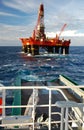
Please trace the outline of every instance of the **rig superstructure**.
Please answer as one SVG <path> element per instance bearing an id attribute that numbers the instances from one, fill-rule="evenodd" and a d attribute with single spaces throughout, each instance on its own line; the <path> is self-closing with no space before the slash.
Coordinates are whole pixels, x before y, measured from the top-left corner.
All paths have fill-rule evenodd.
<path id="1" fill-rule="evenodd" d="M 44 48 L 42 49 L 46 50 L 46 52 L 50 54 L 50 53 L 55 54 L 69 54 L 69 47 L 71 40 L 70 42 L 70 38 L 69 40 L 60 39 L 60 36 L 62 32 L 66 26 L 66 24 L 64 24 L 61 30 L 59 35 L 57 35 L 57 33 L 55 38 L 50 38 L 46 37 L 45 31 L 44 20 L 44 6 L 45 5 L 41 4 L 38 12 L 38 18 L 37 23 L 34 30 L 33 31 L 32 37 L 26 38 L 20 38 L 20 39 L 22 42 L 22 48 L 25 53 L 30 54 L 34 56 L 35 55 L 40 55 L 40 48 Z"/>

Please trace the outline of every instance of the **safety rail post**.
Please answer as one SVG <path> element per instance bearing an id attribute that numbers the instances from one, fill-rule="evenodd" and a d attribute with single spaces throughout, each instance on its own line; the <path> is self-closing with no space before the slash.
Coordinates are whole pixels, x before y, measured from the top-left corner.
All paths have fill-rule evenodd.
<path id="1" fill-rule="evenodd" d="M 68 115 L 69 109 L 70 108 L 66 107 L 65 112 L 65 130 L 68 130 Z"/>
<path id="2" fill-rule="evenodd" d="M 33 111 L 32 115 L 33 119 L 33 130 L 34 130 L 34 120 L 35 116 L 34 113 L 35 115 L 34 106 L 34 97 L 35 99 L 34 94 L 35 96 L 34 92 L 35 90 L 33 87 Z"/>
<path id="3" fill-rule="evenodd" d="M 2 118 L 6 116 L 5 111 L 5 102 L 6 94 L 6 90 L 4 88 L 2 91 L 2 106 L 3 104 L 2 113 Z"/>
<path id="4" fill-rule="evenodd" d="M 38 101 L 37 97 L 38 99 L 37 94 L 38 96 L 37 92 L 37 88 L 34 88 L 33 86 L 33 109 L 32 113 L 33 123 L 33 130 L 34 130 L 35 126 L 35 112 L 36 106 L 36 102 L 38 102 Z"/>
<path id="5" fill-rule="evenodd" d="M 61 121 L 60 130 L 63 130 L 64 124 L 64 108 L 61 108 Z"/>
<path id="6" fill-rule="evenodd" d="M 64 107 L 62 108 L 61 106 L 61 125 L 60 130 L 64 130 Z M 68 107 L 65 107 L 65 130 L 68 130 Z"/>
<path id="7" fill-rule="evenodd" d="M 51 89 L 49 89 L 49 130 L 51 130 Z"/>
<path id="8" fill-rule="evenodd" d="M 64 109 L 65 108 L 65 129 L 62 127 L 62 128 L 60 128 L 60 130 L 68 130 L 69 128 L 68 128 L 68 111 L 69 111 L 69 108 L 72 108 L 72 107 L 84 107 L 84 104 L 83 103 L 78 103 L 73 101 L 58 101 L 56 102 L 56 106 L 62 109 L 63 108 Z M 81 126 L 81 128 L 78 128 L 79 130 L 82 130 L 84 128 Z M 62 115 L 62 118 L 63 118 L 63 115 Z M 61 114 L 63 114 L 62 112 Z M 62 120 L 61 120 L 62 121 Z M 82 122 L 83 122 L 83 121 Z M 62 123 L 62 122 L 61 122 Z"/>

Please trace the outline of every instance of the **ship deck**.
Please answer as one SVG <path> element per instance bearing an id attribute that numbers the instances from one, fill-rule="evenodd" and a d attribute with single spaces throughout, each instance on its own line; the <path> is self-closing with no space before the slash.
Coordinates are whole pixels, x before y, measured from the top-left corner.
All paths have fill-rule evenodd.
<path id="1" fill-rule="evenodd" d="M 2 120 L 0 125 L 1 127 L 0 129 L 7 130 L 11 130 L 9 129 L 16 130 L 60 130 L 74 130 L 74 129 L 78 130 L 79 128 L 82 130 L 84 129 L 84 110 L 83 112 L 84 104 L 84 91 L 80 88 L 84 88 L 83 86 L 78 86 L 74 85 L 66 79 L 65 83 L 67 84 L 68 81 L 68 86 L 64 86 L 60 80 L 56 80 L 48 82 L 44 81 L 40 82 L 41 81 L 35 81 L 31 82 L 29 81 L 21 80 L 21 86 L 14 86 L 4 87 L 0 87 L 1 90 L 12 90 L 14 89 L 16 93 L 16 100 L 17 98 L 18 100 L 17 95 L 19 96 L 20 94 L 21 98 L 21 104 L 14 104 L 11 106 L 6 106 L 5 101 L 5 97 L 6 91 L 2 91 L 3 102 L 2 115 Z M 5 110 L 6 112 L 6 108 L 8 109 L 12 108 L 16 112 L 17 110 L 21 110 L 21 115 L 18 114 L 14 115 L 14 112 L 12 116 L 10 115 L 6 115 Z M 64 79 L 65 81 L 65 78 L 64 77 L 60 77 L 61 81 Z M 72 125 L 75 123 L 76 125 Z"/>

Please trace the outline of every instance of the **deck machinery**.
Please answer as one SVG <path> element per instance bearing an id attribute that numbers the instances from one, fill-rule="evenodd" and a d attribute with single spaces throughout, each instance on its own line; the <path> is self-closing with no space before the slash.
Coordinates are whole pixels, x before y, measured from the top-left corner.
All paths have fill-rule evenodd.
<path id="1" fill-rule="evenodd" d="M 66 25 L 67 24 L 64 24 L 59 35 L 58 36 L 57 33 L 55 38 L 50 38 L 46 37 L 45 31 L 44 20 L 44 6 L 45 5 L 41 4 L 38 12 L 38 18 L 37 23 L 34 30 L 33 31 L 32 37 L 26 38 L 20 38 L 20 39 L 22 42 L 22 48 L 25 53 L 30 54 L 34 56 L 35 55 L 40 55 L 40 51 L 41 49 L 39 48 L 43 48 L 46 52 L 50 54 L 50 53 L 55 54 L 69 54 L 69 51 L 70 39 L 68 40 L 63 40 L 65 39 L 60 40 L 59 36 L 61 35 L 61 33 L 64 29 Z"/>

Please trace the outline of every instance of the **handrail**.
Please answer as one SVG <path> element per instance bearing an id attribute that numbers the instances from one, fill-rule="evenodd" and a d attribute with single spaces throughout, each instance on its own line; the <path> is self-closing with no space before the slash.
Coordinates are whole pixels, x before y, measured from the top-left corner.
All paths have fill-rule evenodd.
<path id="1" fill-rule="evenodd" d="M 52 105 L 53 107 L 57 107 L 56 104 L 52 104 L 51 101 L 52 91 L 59 91 L 62 95 L 66 101 L 68 101 L 67 97 L 65 95 L 61 90 L 61 89 L 74 88 L 72 87 L 77 88 L 84 88 L 84 86 L 67 86 L 69 87 L 65 86 L 6 86 L 8 87 L 4 86 L 2 87 L 0 87 L 0 89 L 2 92 L 3 99 L 4 101 L 2 105 L 1 107 L 0 105 L 0 109 L 1 108 L 3 109 L 3 113 L 4 113 L 1 117 L 2 120 L 7 118 L 10 117 L 12 120 L 13 118 L 11 116 L 6 116 L 5 113 L 5 109 L 7 108 L 11 109 L 9 108 L 25 108 L 29 107 L 33 108 L 33 111 L 35 115 L 35 107 L 40 107 L 38 108 L 43 107 L 48 107 L 49 109 L 49 117 L 48 115 L 49 119 L 49 130 L 51 130 L 51 127 L 53 123 L 61 123 L 60 119 L 59 121 L 52 121 L 51 119 L 51 115 L 55 115 L 53 114 L 57 115 L 62 116 L 62 113 L 56 112 L 52 112 L 51 109 Z M 33 89 L 31 90 L 38 89 L 38 90 L 43 89 L 48 90 L 49 98 L 49 104 L 34 104 L 34 96 L 33 99 L 33 104 L 31 105 L 21 105 L 17 106 L 19 105 L 10 106 L 12 105 L 6 106 L 5 100 L 6 96 L 6 90 L 17 90 L 19 89 L 26 89 L 24 90 L 29 89 Z M 33 120 L 30 122 L 22 122 L 21 124 L 18 122 L 10 124 L 8 123 L 9 124 L 4 123 L 6 124 L 0 124 L 0 126 L 5 126 L 3 127 L 8 126 L 17 126 L 15 125 L 19 126 L 23 125 L 23 126 L 27 125 L 31 125 L 33 126 L 33 130 L 34 130 L 34 127 L 36 123 L 34 120 L 34 115 L 33 118 L 30 118 Z M 79 118 L 79 122 L 80 120 L 83 126 L 84 124 L 84 120 L 80 119 Z M 40 122 L 40 124 L 45 124 L 48 122 Z M 84 106 L 79 103 L 79 107 L 80 105 L 83 109 L 84 107 Z M 72 121 L 74 120 L 68 120 L 68 124 L 70 122 L 74 122 Z M 15 117 L 14 120 L 18 117 L 19 119 L 19 116 L 12 116 Z M 74 121 L 76 122 L 78 122 L 78 121 L 77 117 Z M 61 130 L 63 130 L 62 127 Z M 71 127 L 70 129 L 72 129 Z M 78 105 L 77 106 L 78 108 Z"/>
<path id="2" fill-rule="evenodd" d="M 82 87 L 79 88 L 79 87 L 77 87 L 79 85 L 67 77 L 63 75 L 61 75 L 59 76 L 60 81 L 64 82 L 66 86 L 72 86 L 72 87 L 70 87 L 74 93 L 75 92 L 79 97 L 82 97 L 82 100 L 84 100 L 84 89 L 83 88 L 84 88 L 84 85 Z M 76 86 L 76 87 L 73 87 L 73 86 Z M 82 88 L 82 89 L 81 89 Z M 83 90 L 82 90 L 83 89 Z"/>
<path id="3" fill-rule="evenodd" d="M 7 90 L 10 89 L 8 90 L 15 89 L 34 89 L 32 88 L 37 89 L 43 89 L 50 90 L 48 89 L 53 90 L 61 89 L 62 87 L 62 89 L 69 88 L 84 88 L 84 85 L 80 85 L 76 86 L 75 85 L 73 86 L 5 86 L 1 87 L 0 85 L 0 90 L 5 90 L 3 89 Z"/>

